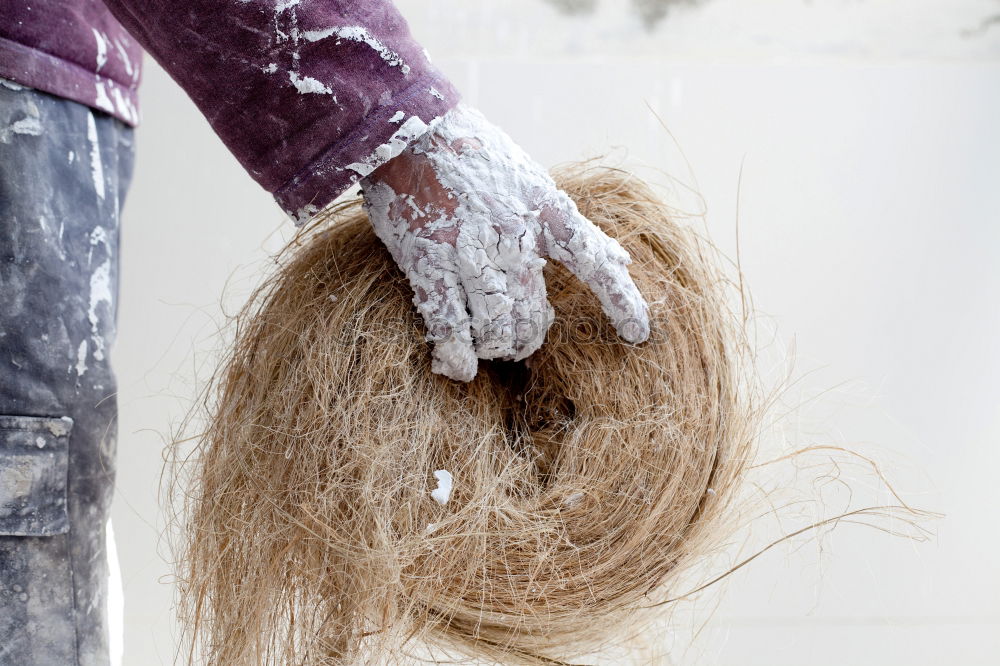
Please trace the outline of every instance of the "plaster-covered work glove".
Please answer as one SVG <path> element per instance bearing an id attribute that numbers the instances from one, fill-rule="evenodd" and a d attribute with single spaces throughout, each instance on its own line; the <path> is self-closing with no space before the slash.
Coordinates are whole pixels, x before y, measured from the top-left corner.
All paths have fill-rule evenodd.
<path id="1" fill-rule="evenodd" d="M 629 254 L 581 214 L 573 201 L 557 187 L 552 178 L 502 131 L 473 109 L 459 104 L 404 151 L 361 181 L 366 209 L 376 233 L 406 275 L 414 291 L 414 302 L 425 321 L 428 340 L 435 344 L 432 371 L 466 382 L 477 374 L 477 358 L 521 360 L 540 348 L 553 317 L 542 274 L 546 256 L 560 261 L 594 292 L 621 337 L 635 344 L 649 338 L 648 307 L 628 273 Z"/>

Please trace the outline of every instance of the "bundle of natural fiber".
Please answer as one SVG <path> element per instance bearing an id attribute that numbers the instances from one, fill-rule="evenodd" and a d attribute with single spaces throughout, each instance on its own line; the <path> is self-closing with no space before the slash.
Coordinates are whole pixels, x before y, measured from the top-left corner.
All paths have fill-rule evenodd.
<path id="1" fill-rule="evenodd" d="M 714 546 L 749 461 L 758 421 L 745 387 L 753 384 L 743 361 L 741 320 L 728 308 L 729 288 L 712 250 L 638 179 L 618 170 L 583 165 L 555 175 L 558 183 L 577 201 L 581 212 L 622 243 L 634 259 L 629 271 L 651 306 L 652 337 L 637 347 L 619 340 L 595 297 L 562 267 L 550 261 L 544 276 L 557 317 L 543 347 L 525 363 L 482 362 L 477 379 L 466 385 L 430 373 L 430 351 L 407 284 L 354 201 L 342 206 L 299 237 L 276 272 L 237 319 L 236 340 L 212 387 L 207 426 L 192 463 L 180 570 L 182 617 L 206 661 L 215 664 L 345 664 L 398 662 L 414 644 L 499 663 L 560 663 L 622 638 L 646 620 L 642 610 L 679 593 L 678 577 Z"/>

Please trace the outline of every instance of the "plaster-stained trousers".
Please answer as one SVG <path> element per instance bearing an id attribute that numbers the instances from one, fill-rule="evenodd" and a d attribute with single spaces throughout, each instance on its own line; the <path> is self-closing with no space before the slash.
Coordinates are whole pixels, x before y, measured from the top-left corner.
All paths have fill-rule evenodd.
<path id="1" fill-rule="evenodd" d="M 115 333 L 119 267 L 119 213 L 133 165 L 132 130 L 114 118 L 74 102 L 0 81 L 0 666 L 99 665 L 108 664 L 106 526 L 112 492 L 116 438 L 116 385 L 109 359 Z"/>

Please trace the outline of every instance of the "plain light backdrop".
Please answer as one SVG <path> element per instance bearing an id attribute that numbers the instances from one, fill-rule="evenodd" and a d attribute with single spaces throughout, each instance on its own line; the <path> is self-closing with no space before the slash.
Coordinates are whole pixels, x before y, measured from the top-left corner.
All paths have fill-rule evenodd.
<path id="1" fill-rule="evenodd" d="M 930 542 L 919 544 L 846 524 L 825 537 L 779 546 L 731 578 L 701 620 L 658 637 L 676 664 L 769 665 L 895 664 L 910 666 L 994 664 L 1000 651 L 1000 593 L 995 470 L 1000 468 L 1000 343 L 1000 2 L 991 0 L 714 0 L 663 3 L 667 15 L 654 26 L 644 25 L 626 0 L 398 0 L 416 35 L 467 98 L 546 166 L 602 154 L 652 180 L 683 210 L 705 213 L 702 227 L 729 256 L 738 255 L 757 310 L 773 335 L 770 358 L 794 358 L 795 393 L 809 406 L 790 415 L 784 437 L 791 444 L 842 444 L 891 462 L 888 472 L 909 502 L 944 513 Z M 120 379 L 119 469 L 113 516 L 124 586 L 125 665 L 173 664 L 177 644 L 163 515 L 158 503 L 164 445 L 212 368 L 218 328 L 247 296 L 292 228 L 271 200 L 245 175 L 179 88 L 147 57 L 136 175 L 125 209 L 120 326 L 114 360 Z"/>

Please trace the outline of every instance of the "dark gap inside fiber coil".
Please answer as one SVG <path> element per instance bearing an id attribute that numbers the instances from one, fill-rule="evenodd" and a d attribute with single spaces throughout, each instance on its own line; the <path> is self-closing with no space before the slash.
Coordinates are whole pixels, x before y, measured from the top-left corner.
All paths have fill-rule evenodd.
<path id="1" fill-rule="evenodd" d="M 505 405 L 503 417 L 503 427 L 509 447 L 515 455 L 529 458 L 533 456 L 531 431 L 532 427 L 527 418 L 523 397 L 530 383 L 530 370 L 524 361 L 488 361 L 481 364 L 481 372 L 485 371 L 493 382 L 505 392 Z M 540 485 L 543 479 L 539 479 Z"/>

